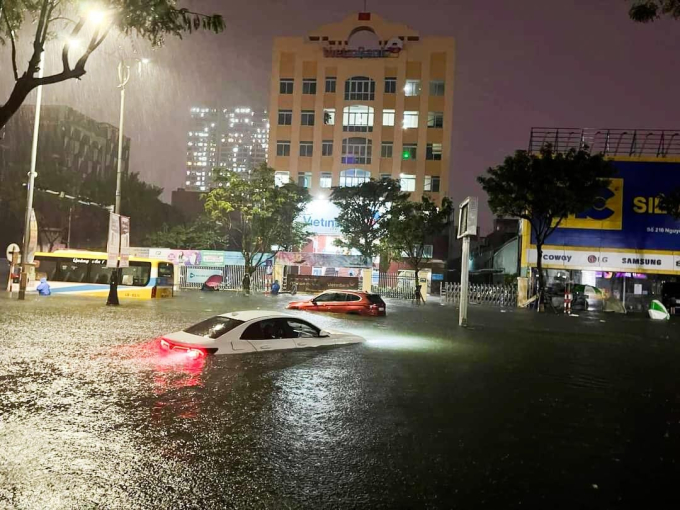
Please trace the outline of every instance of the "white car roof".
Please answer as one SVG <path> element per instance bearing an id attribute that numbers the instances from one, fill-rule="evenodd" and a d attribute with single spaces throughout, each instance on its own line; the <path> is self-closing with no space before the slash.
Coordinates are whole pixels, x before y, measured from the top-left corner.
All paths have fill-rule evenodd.
<path id="1" fill-rule="evenodd" d="M 239 320 L 246 322 L 257 319 L 266 318 L 277 317 L 286 318 L 293 317 L 292 315 L 276 311 L 262 310 L 248 310 L 244 311 L 238 311 L 221 314 L 219 316 L 231 318 Z"/>

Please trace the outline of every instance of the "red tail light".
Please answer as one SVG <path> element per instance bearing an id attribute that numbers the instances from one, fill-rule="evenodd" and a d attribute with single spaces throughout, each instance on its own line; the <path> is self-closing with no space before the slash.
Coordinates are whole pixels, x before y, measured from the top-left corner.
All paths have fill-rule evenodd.
<path id="1" fill-rule="evenodd" d="M 212 349 L 214 350 L 182 346 L 183 345 L 176 345 L 164 338 L 162 336 L 160 339 L 160 345 L 162 349 L 170 352 L 181 353 L 185 353 L 190 358 L 195 360 L 206 356 L 208 352 L 213 352 L 217 349 Z"/>

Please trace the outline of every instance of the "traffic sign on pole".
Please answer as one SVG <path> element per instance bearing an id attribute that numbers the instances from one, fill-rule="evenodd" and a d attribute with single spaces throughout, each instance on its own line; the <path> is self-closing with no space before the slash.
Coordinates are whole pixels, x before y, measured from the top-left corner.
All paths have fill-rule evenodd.
<path id="1" fill-rule="evenodd" d="M 12 258 L 13 253 L 20 253 L 20 248 L 17 243 L 13 243 L 9 245 L 8 246 L 6 250 L 6 258 L 9 260 L 13 259 Z"/>

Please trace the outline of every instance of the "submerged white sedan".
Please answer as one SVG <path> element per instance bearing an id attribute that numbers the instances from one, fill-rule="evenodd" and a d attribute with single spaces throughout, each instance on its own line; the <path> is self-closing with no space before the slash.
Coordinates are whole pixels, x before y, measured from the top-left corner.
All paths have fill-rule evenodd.
<path id="1" fill-rule="evenodd" d="M 161 348 L 172 353 L 183 353 L 194 359 L 204 357 L 208 354 L 238 354 L 254 352 L 360 343 L 365 342 L 364 338 L 350 333 L 328 330 L 323 330 L 309 322 L 291 315 L 278 312 L 257 310 L 233 312 L 215 316 L 191 326 L 184 330 L 162 336 L 159 340 Z"/>

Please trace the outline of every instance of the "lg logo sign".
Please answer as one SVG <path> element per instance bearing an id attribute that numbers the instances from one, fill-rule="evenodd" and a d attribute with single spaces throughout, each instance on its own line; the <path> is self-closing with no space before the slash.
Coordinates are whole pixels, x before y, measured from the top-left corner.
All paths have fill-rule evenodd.
<path id="1" fill-rule="evenodd" d="M 594 255 L 589 255 L 587 259 L 590 264 L 595 264 L 599 261 L 603 263 L 607 263 L 608 261 L 608 257 L 604 257 L 600 258 Z"/>

